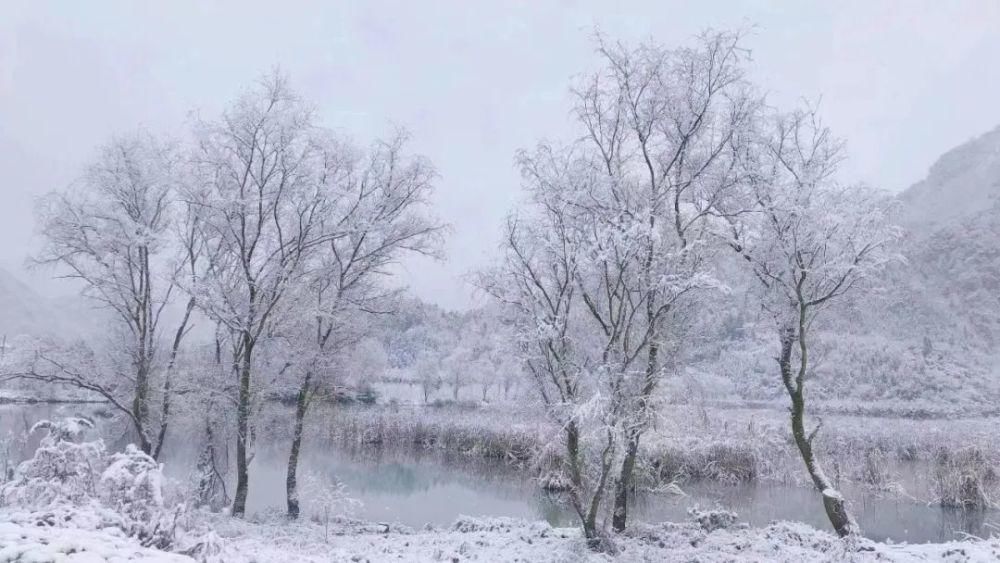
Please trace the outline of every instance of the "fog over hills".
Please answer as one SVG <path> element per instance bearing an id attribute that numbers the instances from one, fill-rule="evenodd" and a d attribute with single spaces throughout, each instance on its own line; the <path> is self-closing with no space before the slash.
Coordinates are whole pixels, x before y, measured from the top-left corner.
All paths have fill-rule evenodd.
<path id="1" fill-rule="evenodd" d="M 901 218 L 910 233 L 904 247 L 911 279 L 924 287 L 923 299 L 935 306 L 937 314 L 933 320 L 936 325 L 949 327 L 956 345 L 990 355 L 990 365 L 982 366 L 990 373 L 997 373 L 994 355 L 1000 340 L 1000 250 L 996 242 L 1000 239 L 1000 126 L 947 152 L 931 168 L 927 178 L 901 194 Z M 989 383 L 998 378 L 991 376 Z"/>
<path id="2" fill-rule="evenodd" d="M 0 335 L 11 337 L 20 335 L 43 336 L 59 336 L 65 338 L 79 337 L 85 330 L 85 304 L 78 298 L 70 298 L 50 299 L 41 295 L 13 274 L 0 267 Z"/>
<path id="3" fill-rule="evenodd" d="M 992 130 L 946 152 L 932 165 L 926 178 L 903 192 L 900 196 L 902 204 L 901 221 L 914 232 L 927 233 L 947 224 L 976 215 L 993 207 L 1000 197 L 1000 125 Z"/>
<path id="4" fill-rule="evenodd" d="M 932 165 L 926 178 L 900 194 L 900 222 L 907 231 L 900 249 L 906 261 L 894 269 L 886 283 L 885 304 L 866 322 L 873 333 L 880 332 L 912 352 L 908 354 L 897 351 L 896 359 L 908 367 L 886 382 L 893 386 L 912 389 L 911 396 L 927 398 L 941 404 L 995 401 L 1000 393 L 1000 357 L 996 352 L 1000 343 L 1000 238 L 1000 126 L 946 152 Z M 881 373 L 891 371 L 885 362 L 872 376 L 878 382 Z"/>
<path id="5" fill-rule="evenodd" d="M 908 231 L 900 250 L 907 260 L 892 270 L 879 303 L 859 310 L 850 307 L 836 316 L 840 319 L 823 338 L 828 360 L 816 366 L 816 397 L 828 400 L 859 398 L 867 400 L 928 400 L 936 404 L 982 402 L 1000 394 L 996 349 L 1000 344 L 1000 251 L 996 244 L 1000 234 L 1000 126 L 944 153 L 931 167 L 926 178 L 900 194 L 900 222 Z M 90 301 L 74 293 L 55 299 L 45 297 L 7 271 L 0 269 L 0 335 L 58 336 L 64 339 L 99 336 L 94 319 L 101 315 Z M 735 395 L 745 398 L 778 398 L 782 391 L 773 377 L 769 332 L 760 338 L 747 333 L 716 335 L 717 341 L 730 343 L 717 351 L 710 342 L 701 344 L 710 361 L 698 371 L 727 378 Z M 194 339 L 207 341 L 212 323 L 196 319 Z M 755 317 L 755 311 L 743 310 L 745 303 L 733 301 L 736 323 Z M 381 337 L 390 340 L 399 328 L 386 328 Z M 442 328 L 425 319 L 429 331 L 439 333 Z M 166 326 L 172 326 L 176 311 L 168 310 Z M 394 345 L 384 351 L 392 357 Z M 420 309 L 419 299 L 411 306 Z"/>

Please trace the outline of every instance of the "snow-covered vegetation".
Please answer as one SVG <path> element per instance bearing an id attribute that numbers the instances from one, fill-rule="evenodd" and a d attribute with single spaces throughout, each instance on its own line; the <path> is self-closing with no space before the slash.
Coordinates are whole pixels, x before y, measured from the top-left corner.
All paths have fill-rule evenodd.
<path id="1" fill-rule="evenodd" d="M 942 157 L 927 179 L 900 197 L 841 180 L 845 145 L 822 123 L 819 107 L 776 108 L 752 80 L 745 33 L 706 31 L 684 45 L 625 45 L 596 34 L 596 69 L 574 80 L 571 131 L 516 154 L 524 191 L 501 232 L 496 264 L 468 277 L 483 299 L 467 311 L 448 311 L 408 294 L 402 260 L 411 255 L 440 259 L 447 230 L 432 206 L 438 171 L 401 130 L 365 143 L 345 137 L 296 92 L 280 71 L 265 75 L 216 116 L 197 115 L 177 138 L 144 130 L 110 139 L 72 187 L 52 193 L 39 204 L 37 223 L 43 243 L 31 261 L 74 284 L 92 319 L 20 323 L 0 345 L 0 403 L 91 402 L 96 416 L 51 417 L 19 405 L 15 422 L 0 418 L 0 562 L 83 561 L 690 561 L 993 561 L 1000 558 L 995 521 L 1000 503 L 1000 411 L 997 193 L 1000 135 L 995 131 Z M 308 462 L 322 447 L 344 454 L 439 455 L 503 469 L 572 514 L 574 527 L 487 514 L 419 528 L 355 518 L 362 505 L 338 475 Z M 637 500 L 666 503 L 705 482 L 722 487 L 796 486 L 808 491 L 833 534 L 794 521 L 751 527 L 724 506 L 693 510 L 685 522 L 642 522 Z M 857 517 L 857 492 L 974 516 L 981 536 L 915 545 L 872 541 Z M 0 304 L 44 301 L 0 272 Z M 969 192 L 962 203 L 938 214 L 955 185 Z M 60 318 L 60 308 L 47 304 L 29 315 Z M 264 457 L 281 486 L 264 478 Z"/>

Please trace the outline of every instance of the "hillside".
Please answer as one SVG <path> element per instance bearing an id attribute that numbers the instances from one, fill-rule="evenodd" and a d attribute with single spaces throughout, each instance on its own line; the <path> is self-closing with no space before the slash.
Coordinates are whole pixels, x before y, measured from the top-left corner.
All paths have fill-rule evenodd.
<path id="1" fill-rule="evenodd" d="M 1000 126 L 945 153 L 931 167 L 926 178 L 900 194 L 900 221 L 907 230 L 901 249 L 906 261 L 890 273 L 879 305 L 867 312 L 854 310 L 851 317 L 860 321 L 850 332 L 869 335 L 853 346 L 838 338 L 848 357 L 847 369 L 833 370 L 853 383 L 848 392 L 856 393 L 858 388 L 878 391 L 879 397 L 936 402 L 956 407 L 969 404 L 996 405 L 1000 393 L 1000 296 Z"/>
<path id="2" fill-rule="evenodd" d="M 992 353 L 1000 344 L 1000 216 L 1000 126 L 946 153 L 931 168 L 927 178 L 901 194 L 901 216 L 910 233 L 904 248 L 913 282 L 924 290 L 923 301 L 938 305 L 938 324 L 950 327 L 954 336 L 971 349 Z"/>
<path id="3" fill-rule="evenodd" d="M 931 167 L 926 178 L 903 192 L 899 197 L 902 204 L 901 219 L 905 226 L 918 233 L 929 233 L 939 228 L 981 213 L 992 207 L 1000 198 L 1000 126 L 988 132 L 946 152 Z"/>

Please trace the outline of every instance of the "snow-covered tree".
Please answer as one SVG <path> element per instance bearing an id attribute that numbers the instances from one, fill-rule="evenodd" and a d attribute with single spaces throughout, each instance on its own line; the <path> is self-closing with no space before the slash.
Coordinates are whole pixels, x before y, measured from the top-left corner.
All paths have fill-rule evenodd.
<path id="1" fill-rule="evenodd" d="M 625 451 L 616 481 L 613 527 L 620 532 L 626 525 L 628 492 L 632 485 L 639 442 L 655 412 L 656 391 L 665 372 L 680 365 L 676 355 L 688 338 L 688 320 L 704 290 L 718 286 L 709 258 L 715 247 L 710 234 L 715 217 L 736 212 L 730 201 L 741 179 L 736 156 L 748 140 L 749 125 L 762 104 L 743 75 L 746 56 L 739 33 L 709 31 L 698 36 L 691 47 L 669 49 L 650 42 L 633 49 L 602 40 L 598 47 L 605 66 L 578 86 L 576 113 L 585 133 L 582 149 L 604 177 L 582 200 L 571 204 L 585 211 L 593 226 L 589 234 L 587 260 L 596 275 L 577 280 L 581 296 L 593 318 L 609 336 L 609 345 L 620 350 L 622 411 Z"/>
<path id="2" fill-rule="evenodd" d="M 575 499 L 588 539 L 596 537 L 596 517 L 609 484 L 615 484 L 612 524 L 618 532 L 624 528 L 640 438 L 655 414 L 658 384 L 666 372 L 678 365 L 678 351 L 687 338 L 687 323 L 700 295 L 719 286 L 707 260 L 717 246 L 711 233 L 730 212 L 729 200 L 739 187 L 741 173 L 736 160 L 760 103 L 743 77 L 739 34 L 705 33 L 695 48 L 670 50 L 651 44 L 632 50 L 600 43 L 605 69 L 586 80 L 578 92 L 576 113 L 584 133 L 582 140 L 564 149 L 545 145 L 519 158 L 529 196 L 525 212 L 510 222 L 503 246 L 508 259 L 484 284 L 512 312 L 519 325 L 524 357 L 552 414 L 566 432 L 571 490 L 590 496 L 585 504 Z M 587 455 L 577 435 L 584 420 L 600 433 L 594 481 L 588 486 L 574 458 Z"/>
<path id="3" fill-rule="evenodd" d="M 484 273 L 480 282 L 484 290 L 499 301 L 509 316 L 519 348 L 518 354 L 535 384 L 548 415 L 560 427 L 571 503 L 581 521 L 586 538 L 595 546 L 601 544 L 597 519 L 611 473 L 616 443 L 614 422 L 607 419 L 613 409 L 609 409 L 600 365 L 595 365 L 588 355 L 589 350 L 601 350 L 594 342 L 594 327 L 584 319 L 578 303 L 576 280 L 583 250 L 576 237 L 576 225 L 569 220 L 565 207 L 552 192 L 528 182 L 530 202 L 520 213 L 509 218 L 501 247 L 501 263 L 494 269 Z M 571 170 L 565 170 L 563 180 L 556 186 L 573 186 Z M 589 471 L 591 463 L 596 463 L 596 471 Z"/>
<path id="4" fill-rule="evenodd" d="M 25 377 L 85 389 L 104 396 L 129 419 L 142 450 L 151 454 L 163 438 L 154 434 L 153 383 L 162 351 L 161 316 L 176 290 L 174 272 L 184 268 L 187 255 L 178 256 L 171 226 L 177 214 L 177 188 L 183 177 L 183 167 L 176 148 L 144 132 L 116 138 L 102 148 L 97 159 L 88 169 L 82 180 L 67 190 L 49 195 L 39 207 L 38 218 L 44 245 L 35 262 L 56 267 L 60 276 L 80 281 L 83 294 L 111 312 L 116 323 L 109 332 L 116 338 L 111 357 L 125 356 L 125 365 L 103 365 L 97 374 L 42 356 L 21 372 Z M 171 357 L 175 357 L 185 331 L 186 317 L 174 340 Z M 169 412 L 159 412 L 161 428 L 165 429 Z"/>
<path id="5" fill-rule="evenodd" d="M 329 140 L 323 147 L 322 187 L 330 206 L 320 225 L 326 240 L 311 251 L 306 263 L 306 277 L 303 281 L 301 311 L 308 322 L 302 324 L 304 361 L 300 370 L 303 374 L 297 394 L 294 427 L 286 478 L 288 515 L 295 519 L 299 512 L 296 475 L 305 416 L 324 374 L 328 376 L 338 372 L 330 366 L 338 355 L 343 358 L 346 346 L 365 333 L 366 320 L 358 317 L 376 314 L 391 314 L 396 292 L 385 283 L 392 266 L 406 253 L 434 255 L 438 249 L 442 227 L 427 215 L 427 202 L 436 173 L 427 159 L 406 154 L 404 132 L 387 141 L 377 141 L 365 152 L 346 143 Z M 376 369 L 379 362 L 370 362 L 364 369 Z"/>
<path id="6" fill-rule="evenodd" d="M 813 446 L 822 421 L 807 433 L 805 425 L 806 404 L 805 385 L 810 374 L 810 334 L 822 318 L 821 313 L 843 300 L 845 295 L 872 287 L 886 264 L 895 258 L 891 246 L 899 233 L 890 220 L 890 201 L 885 195 L 862 186 L 845 186 L 836 181 L 836 172 L 842 160 L 842 145 L 819 120 L 814 110 L 777 115 L 762 124 L 760 142 L 748 148 L 744 156 L 748 166 L 747 189 L 751 212 L 733 220 L 731 246 L 743 258 L 761 290 L 763 308 L 773 317 L 780 345 L 778 359 L 781 381 L 791 401 L 791 423 L 794 440 L 816 489 L 821 493 L 826 513 L 838 535 L 844 536 L 859 531 L 845 501 L 822 469 Z"/>
<path id="7" fill-rule="evenodd" d="M 193 159 L 197 181 L 186 195 L 197 218 L 195 236 L 205 253 L 204 274 L 190 290 L 195 295 L 199 309 L 226 329 L 238 386 L 235 393 L 237 428 L 236 463 L 237 480 L 232 513 L 242 517 L 246 502 L 251 436 L 251 409 L 255 394 L 254 381 L 258 345 L 272 333 L 286 311 L 283 305 L 296 297 L 296 290 L 304 281 L 308 253 L 334 237 L 322 227 L 333 206 L 324 187 L 325 152 L 310 108 L 293 94 L 283 77 L 274 74 L 244 94 L 215 122 L 200 122 L 197 128 L 197 147 Z"/>
<path id="8" fill-rule="evenodd" d="M 204 252 L 204 272 L 191 289 L 200 309 L 226 329 L 238 386 L 235 399 L 237 410 L 236 487 L 232 514 L 244 513 L 247 489 L 252 406 L 260 394 L 254 374 L 261 362 L 272 362 L 269 375 L 303 373 L 298 392 L 295 436 L 288 477 L 290 513 L 294 514 L 295 469 L 303 419 L 316 383 L 317 367 L 330 359 L 327 353 L 352 339 L 351 316 L 357 312 L 377 311 L 388 292 L 379 282 L 403 251 L 431 253 L 440 228 L 422 213 L 435 174 L 427 160 L 404 153 L 405 134 L 373 145 L 368 151 L 360 150 L 317 125 L 312 109 L 292 92 L 283 76 L 274 74 L 243 95 L 218 121 L 199 124 L 194 160 L 199 181 L 188 193 L 196 219 L 195 236 Z M 287 353 L 258 353 L 264 345 L 274 352 L 283 347 Z"/>

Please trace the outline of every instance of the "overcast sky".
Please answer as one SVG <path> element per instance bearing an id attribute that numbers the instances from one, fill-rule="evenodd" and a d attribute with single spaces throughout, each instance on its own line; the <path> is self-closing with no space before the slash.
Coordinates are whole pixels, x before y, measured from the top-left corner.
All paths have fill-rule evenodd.
<path id="1" fill-rule="evenodd" d="M 192 109 L 213 116 L 259 75 L 278 64 L 304 97 L 318 104 L 323 122 L 365 141 L 397 124 L 413 132 L 412 148 L 430 157 L 441 173 L 435 204 L 438 214 L 453 226 L 446 263 L 408 262 L 405 275 L 416 294 L 447 307 L 467 307 L 471 292 L 460 279 L 463 273 L 489 263 L 503 218 L 518 197 L 518 175 L 512 166 L 514 150 L 534 145 L 540 138 L 563 139 L 570 133 L 568 87 L 574 76 L 595 66 L 591 34 L 596 26 L 611 37 L 634 43 L 650 37 L 669 45 L 681 45 L 702 29 L 757 26 L 747 45 L 753 50 L 752 76 L 774 104 L 787 106 L 800 98 L 818 99 L 827 123 L 848 142 L 847 178 L 898 191 L 920 179 L 940 153 L 1000 124 L 1000 1 L 806 2 L 802 1 L 600 2 L 564 1 L 234 2 L 189 1 L 139 2 L 2 2 L 0 10 L 0 266 L 28 279 L 23 260 L 34 246 L 33 206 L 38 195 L 70 184 L 109 136 L 141 126 L 180 135 Z M 46 292 L 59 291 L 42 280 L 31 280 Z"/>

